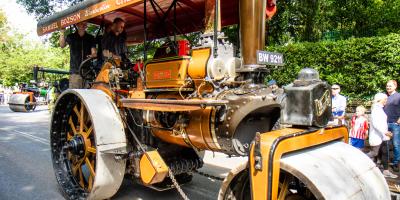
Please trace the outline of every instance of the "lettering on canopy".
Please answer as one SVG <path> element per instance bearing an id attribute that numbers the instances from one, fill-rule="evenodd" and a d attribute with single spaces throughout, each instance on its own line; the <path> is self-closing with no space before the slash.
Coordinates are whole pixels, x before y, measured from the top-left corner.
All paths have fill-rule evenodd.
<path id="1" fill-rule="evenodd" d="M 42 27 L 42 31 L 45 33 L 50 32 L 52 32 L 58 29 L 59 26 L 58 26 L 57 22 L 55 22 L 49 25 L 45 26 Z"/>
<path id="2" fill-rule="evenodd" d="M 48 24 L 43 25 L 38 27 L 37 31 L 39 36 L 56 31 L 66 27 L 98 16 L 117 9 L 137 3 L 144 1 L 142 0 L 107 0 L 102 2 L 101 2 L 84 9 L 76 11 L 76 12 L 68 16 L 56 20 L 58 21 L 53 21 Z"/>
<path id="3" fill-rule="evenodd" d="M 81 18 L 81 14 L 80 13 L 76 13 L 76 14 L 63 18 L 60 21 L 61 27 L 65 27 L 70 25 L 79 22 Z"/>

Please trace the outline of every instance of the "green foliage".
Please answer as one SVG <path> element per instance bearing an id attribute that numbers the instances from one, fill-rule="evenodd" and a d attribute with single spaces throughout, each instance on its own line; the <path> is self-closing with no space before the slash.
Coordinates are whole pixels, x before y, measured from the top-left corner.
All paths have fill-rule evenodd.
<path id="1" fill-rule="evenodd" d="M 13 30 L 8 27 L 6 18 L 0 9 L 0 79 L 0 83 L 8 86 L 13 85 L 16 83 L 27 82 L 33 78 L 32 75 L 33 67 L 37 65 L 45 67 L 54 68 L 68 69 L 69 61 L 68 50 L 64 50 L 59 48 L 55 48 L 49 47 L 41 43 L 35 43 L 24 39 L 24 35 L 13 32 Z"/>
<path id="2" fill-rule="evenodd" d="M 338 83 L 342 86 L 342 92 L 347 96 L 354 98 L 366 98 L 370 97 L 379 91 L 384 91 L 386 82 L 391 79 L 397 79 L 400 75 L 400 34 L 391 34 L 383 37 L 361 38 L 337 41 L 336 42 L 328 41 L 313 43 L 308 42 L 291 44 L 284 46 L 269 47 L 267 51 L 273 51 L 283 53 L 285 61 L 285 66 L 274 69 L 267 79 L 275 79 L 282 85 L 288 84 L 296 78 L 299 71 L 303 68 L 308 67 L 313 68 L 319 71 L 321 79 L 326 81 L 331 84 Z"/>
<path id="3" fill-rule="evenodd" d="M 33 13 L 36 17 L 37 19 L 41 19 L 52 14 L 57 10 L 55 9 L 63 8 L 67 8 L 84 0 L 17 0 L 17 4 L 18 3 L 24 6 L 28 12 L 29 13 Z"/>
<path id="4" fill-rule="evenodd" d="M 20 42 L 15 40 L 23 41 L 21 34 L 19 37 L 16 37 L 12 40 L 2 44 L 3 50 L 0 54 L 0 78 L 4 85 L 13 85 L 16 83 L 25 82 L 29 82 L 32 78 L 32 71 L 34 66 L 40 66 L 50 68 L 55 68 L 68 69 L 69 63 L 69 59 L 68 54 L 65 50 L 58 48 L 47 47 L 41 44 L 30 45 L 26 42 Z"/>
<path id="5" fill-rule="evenodd" d="M 400 33 L 400 18 L 398 17 L 400 12 L 400 0 L 281 0 L 277 1 L 278 11 L 276 15 L 269 23 L 268 33 L 268 37 L 269 44 L 276 45 L 280 45 L 295 42 L 301 42 L 306 41 L 313 42 L 328 39 L 338 40 L 342 39 L 346 39 L 350 37 L 360 37 L 383 36 L 392 33 Z"/>
<path id="6" fill-rule="evenodd" d="M 0 43 L 2 43 L 6 41 L 8 37 L 7 34 L 7 33 L 9 30 L 9 28 L 7 24 L 7 19 L 4 12 L 0 9 Z"/>

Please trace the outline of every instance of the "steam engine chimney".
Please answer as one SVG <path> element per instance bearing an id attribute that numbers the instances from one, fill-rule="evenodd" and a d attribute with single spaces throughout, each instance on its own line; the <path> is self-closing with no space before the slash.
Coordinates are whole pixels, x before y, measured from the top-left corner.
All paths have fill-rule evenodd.
<path id="1" fill-rule="evenodd" d="M 271 19 L 276 11 L 276 0 L 239 0 L 239 9 L 240 31 L 240 43 L 242 59 L 242 66 L 238 69 L 237 67 L 236 71 L 239 75 L 238 80 L 249 80 L 255 83 L 263 83 L 264 79 L 265 73 L 258 73 L 264 71 L 265 67 L 266 66 L 257 64 L 257 50 L 264 50 L 265 44 L 265 22 L 266 18 Z"/>
<path id="2" fill-rule="evenodd" d="M 241 72 L 252 72 L 257 68 L 262 67 L 257 64 L 256 53 L 257 50 L 264 50 L 265 45 L 265 16 L 266 0 L 240 0 L 239 4 L 240 26 L 240 33 L 241 51 L 243 62 Z"/>

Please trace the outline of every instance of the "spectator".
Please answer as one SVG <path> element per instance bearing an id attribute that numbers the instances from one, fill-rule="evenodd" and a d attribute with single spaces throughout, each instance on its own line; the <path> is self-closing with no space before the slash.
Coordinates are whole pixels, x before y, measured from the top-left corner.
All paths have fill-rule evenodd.
<path id="1" fill-rule="evenodd" d="M 365 115 L 365 111 L 366 111 L 365 107 L 359 105 L 356 109 L 356 113 L 352 118 L 351 122 L 350 139 L 350 144 L 355 147 L 359 149 L 365 148 L 364 147 L 365 139 L 366 139 L 368 132 L 368 121 Z"/>
<path id="2" fill-rule="evenodd" d="M 9 87 L 8 86 L 5 90 L 5 96 L 4 103 L 7 104 L 9 102 L 10 98 L 10 97 L 13 93 L 13 90 Z"/>
<path id="3" fill-rule="evenodd" d="M 345 111 L 347 102 L 346 97 L 340 94 L 340 86 L 337 84 L 333 84 L 331 88 L 332 92 L 332 113 L 335 125 L 345 125 Z"/>
<path id="4" fill-rule="evenodd" d="M 387 120 L 389 131 L 391 131 L 393 135 L 393 150 L 394 154 L 393 161 L 393 170 L 397 172 L 399 171 L 400 149 L 400 99 L 400 95 L 397 91 L 396 93 L 397 86 L 397 82 L 394 80 L 389 80 L 386 85 L 386 89 L 388 97 L 387 103 L 385 107 L 384 106 L 384 110 L 387 116 Z"/>
<path id="5" fill-rule="evenodd" d="M 2 85 L 0 85 L 0 105 L 3 104 L 4 104 L 5 92 L 5 91 Z"/>
<path id="6" fill-rule="evenodd" d="M 385 113 L 383 109 L 387 101 L 387 95 L 383 93 L 379 93 L 374 96 L 374 103 L 371 112 L 371 127 L 369 137 L 369 142 L 371 150 L 366 154 L 372 159 L 377 157 L 380 150 L 381 154 L 381 161 L 383 165 L 384 170 L 383 171 L 383 176 L 391 178 L 397 178 L 397 175 L 390 172 L 388 167 L 389 157 L 389 147 L 388 149 L 391 133 L 388 129 L 387 119 L 387 115 Z"/>
<path id="7" fill-rule="evenodd" d="M 81 64 L 86 58 L 91 57 L 97 57 L 96 42 L 93 36 L 86 32 L 87 26 L 87 22 L 81 22 L 77 24 L 76 23 L 77 31 L 70 34 L 66 37 L 64 37 L 64 29 L 60 33 L 60 37 L 59 39 L 60 47 L 63 48 L 68 44 L 70 47 L 70 69 L 69 88 L 83 88 L 83 80 L 79 73 L 79 68 Z"/>

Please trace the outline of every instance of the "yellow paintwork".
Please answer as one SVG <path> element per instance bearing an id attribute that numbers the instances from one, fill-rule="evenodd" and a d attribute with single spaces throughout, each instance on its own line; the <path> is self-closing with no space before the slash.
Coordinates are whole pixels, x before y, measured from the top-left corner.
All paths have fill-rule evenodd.
<path id="1" fill-rule="evenodd" d="M 209 107 L 205 108 L 199 108 L 191 111 L 189 107 L 185 109 L 189 112 L 189 124 L 184 128 L 183 132 L 175 132 L 170 130 L 160 129 L 152 129 L 151 131 L 153 135 L 162 140 L 169 143 L 175 144 L 186 147 L 194 147 L 200 149 L 216 150 L 220 150 L 221 148 L 218 143 L 215 133 L 213 135 L 213 123 L 210 121 L 216 116 L 214 116 L 213 108 Z M 164 93 L 157 96 L 157 99 L 176 99 L 178 100 L 182 98 L 179 94 Z M 154 127 L 162 126 L 155 120 L 151 122 Z M 176 105 L 169 105 L 168 108 L 172 109 L 179 107 Z M 174 130 L 179 130 L 179 127 L 174 126 Z M 152 110 L 156 110 L 157 109 L 154 104 Z M 195 101 L 200 99 L 191 99 Z M 145 108 L 145 105 L 141 106 Z M 164 107 L 166 111 L 167 107 Z M 187 139 L 184 137 L 187 136 Z"/>
<path id="2" fill-rule="evenodd" d="M 211 49 L 209 48 L 204 48 L 200 49 L 196 49 L 192 50 L 192 56 L 191 60 L 189 64 L 188 71 L 189 76 L 193 79 L 204 79 L 206 75 L 207 62 L 208 62 L 211 53 Z"/>
<path id="3" fill-rule="evenodd" d="M 282 141 L 276 145 L 273 157 L 272 188 L 272 198 L 273 200 L 277 199 L 278 191 L 280 168 L 280 159 L 283 154 L 310 147 L 336 140 L 346 140 L 348 133 L 346 127 L 339 127 L 337 128 L 333 128 L 321 129 L 307 134 L 291 137 Z M 304 129 L 299 129 L 288 128 L 284 129 L 273 131 L 267 133 L 261 134 L 260 147 L 262 158 L 262 170 L 255 170 L 254 151 L 254 145 L 252 145 L 250 153 L 250 163 L 251 185 L 253 199 L 258 200 L 264 200 L 268 198 L 268 173 L 269 167 L 268 162 L 270 154 L 270 150 L 275 141 L 280 137 L 302 132 L 308 130 Z"/>
<path id="4" fill-rule="evenodd" d="M 144 98 L 146 97 L 145 93 L 143 89 L 143 82 L 141 78 L 139 76 L 137 79 L 137 83 L 136 88 L 131 88 L 131 90 L 129 92 L 129 98 L 145 99 Z"/>
<path id="5" fill-rule="evenodd" d="M 195 84 L 196 90 L 197 91 L 199 96 L 204 93 L 204 92 L 209 93 L 213 92 L 214 88 L 213 87 L 210 83 L 204 81 L 205 76 L 206 78 L 207 72 L 207 64 L 211 54 L 211 49 L 209 48 L 204 48 L 200 49 L 196 49 L 192 50 L 192 56 L 188 69 L 188 75 L 191 77 Z"/>
<path id="6" fill-rule="evenodd" d="M 157 183 L 162 182 L 167 175 L 168 173 L 168 168 L 167 166 L 156 149 L 153 151 L 145 152 L 140 160 L 140 173 L 141 179 L 143 183 L 148 185 Z"/>
<path id="7" fill-rule="evenodd" d="M 113 99 L 115 98 L 114 93 L 109 87 L 109 75 L 110 69 L 112 66 L 113 65 L 109 62 L 105 62 L 103 65 L 101 70 L 97 76 L 95 82 L 91 88 L 92 89 L 96 89 L 101 90 L 104 92 Z M 118 59 L 114 60 L 117 65 L 119 66 L 120 62 L 120 60 L 116 60 Z"/>
<path id="8" fill-rule="evenodd" d="M 187 70 L 189 62 L 189 57 L 181 57 L 183 58 L 178 58 L 174 60 L 160 61 L 153 61 L 147 64 L 145 69 L 146 73 L 146 83 L 145 81 L 146 88 L 180 88 L 185 84 L 185 80 L 187 76 Z"/>

